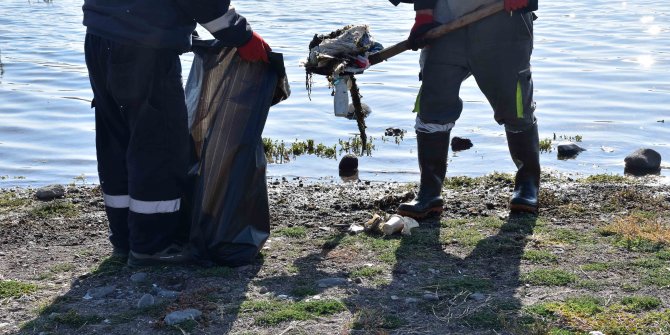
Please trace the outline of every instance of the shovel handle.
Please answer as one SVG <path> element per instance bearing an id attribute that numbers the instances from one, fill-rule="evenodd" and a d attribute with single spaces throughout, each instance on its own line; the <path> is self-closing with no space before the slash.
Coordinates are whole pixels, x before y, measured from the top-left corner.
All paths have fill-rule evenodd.
<path id="1" fill-rule="evenodd" d="M 431 39 L 436 39 L 448 33 L 461 28 L 502 11 L 504 11 L 504 1 L 499 1 L 472 12 L 450 22 L 434 28 L 426 33 L 426 38 Z M 370 55 L 369 58 L 370 64 L 373 65 L 380 63 L 409 49 L 409 41 L 406 40 L 392 46 Z"/>

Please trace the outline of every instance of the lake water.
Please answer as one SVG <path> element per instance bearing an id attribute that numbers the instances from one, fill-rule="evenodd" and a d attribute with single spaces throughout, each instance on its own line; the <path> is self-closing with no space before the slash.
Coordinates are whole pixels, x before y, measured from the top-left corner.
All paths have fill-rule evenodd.
<path id="1" fill-rule="evenodd" d="M 536 24 L 533 64 L 540 138 L 581 136 L 585 151 L 573 160 L 559 161 L 555 150 L 541 155 L 544 170 L 586 175 L 603 173 L 623 174 L 623 157 L 640 147 L 652 147 L 670 162 L 670 3 L 666 0 L 641 0 L 626 2 L 606 0 L 566 1 L 541 1 Z M 0 142 L 0 187 L 69 183 L 83 179 L 88 183 L 97 183 L 94 138 L 93 112 L 89 108 L 91 95 L 83 53 L 84 28 L 81 24 L 81 0 L 55 0 L 48 2 L 29 0 L 1 0 L 0 5 Z M 386 0 L 364 0 L 355 2 L 294 0 L 258 1 L 240 0 L 232 2 L 275 50 L 284 53 L 292 92 L 291 98 L 272 109 L 263 136 L 287 142 L 310 139 L 329 145 L 354 136 L 356 122 L 334 117 L 330 91 L 323 77 L 315 77 L 310 101 L 305 88 L 304 70 L 299 64 L 307 55 L 307 46 L 314 33 L 326 33 L 348 24 L 368 24 L 375 39 L 387 47 L 404 39 L 413 22 L 413 13 L 409 5 L 394 7 Z M 360 158 L 360 178 L 366 180 L 418 181 L 412 108 L 418 88 L 418 53 L 408 51 L 357 76 L 364 102 L 371 106 L 373 113 L 367 120 L 368 136 L 373 136 L 376 149 L 371 156 Z M 494 122 L 491 109 L 471 78 L 462 87 L 465 110 L 452 135 L 470 138 L 475 146 L 470 150 L 450 154 L 448 174 L 474 176 L 515 170 L 508 153 L 503 128 Z M 301 156 L 285 164 L 270 164 L 269 175 L 337 179 L 338 160 Z M 400 144 L 380 140 L 387 127 L 406 129 L 408 133 Z M 184 77 L 188 74 L 192 56 L 183 55 Z M 669 164 L 664 162 L 663 177 L 670 176 Z"/>

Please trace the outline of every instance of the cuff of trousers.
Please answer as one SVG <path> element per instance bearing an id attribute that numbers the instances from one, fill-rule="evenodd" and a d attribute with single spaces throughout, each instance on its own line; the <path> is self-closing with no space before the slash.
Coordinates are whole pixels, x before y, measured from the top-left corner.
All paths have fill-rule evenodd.
<path id="1" fill-rule="evenodd" d="M 423 133 L 432 133 L 449 132 L 455 126 L 455 122 L 445 124 L 429 123 L 425 122 L 417 115 L 415 123 L 415 131 Z"/>

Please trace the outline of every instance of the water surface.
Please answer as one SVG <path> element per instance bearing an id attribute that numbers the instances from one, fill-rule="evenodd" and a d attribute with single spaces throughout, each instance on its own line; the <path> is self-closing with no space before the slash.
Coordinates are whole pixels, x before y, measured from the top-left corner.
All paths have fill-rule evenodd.
<path id="1" fill-rule="evenodd" d="M 536 23 L 533 67 L 541 138 L 581 136 L 585 151 L 574 160 L 558 161 L 555 150 L 541 156 L 543 169 L 585 175 L 602 173 L 623 174 L 623 157 L 640 147 L 653 148 L 670 161 L 670 4 L 665 0 L 641 0 L 629 2 L 567 0 L 561 2 L 541 1 Z M 2 64 L 0 82 L 0 187 L 77 182 L 83 178 L 89 183 L 97 183 L 94 141 L 94 118 L 90 105 L 91 95 L 83 53 L 84 28 L 81 24 L 81 0 L 56 0 L 52 2 L 17 0 L 3 0 L 0 4 L 0 48 Z M 307 46 L 314 33 L 326 33 L 348 24 L 369 24 L 376 40 L 388 46 L 403 40 L 413 21 L 411 6 L 394 7 L 384 0 L 365 0 L 356 2 L 291 0 L 275 1 L 238 0 L 233 3 L 275 50 L 284 53 L 293 95 L 271 111 L 263 136 L 287 142 L 310 139 L 331 145 L 353 136 L 357 129 L 355 122 L 333 117 L 331 93 L 324 78 L 315 76 L 310 100 L 304 87 L 304 70 L 298 65 L 307 53 Z M 411 111 L 418 88 L 418 53 L 408 51 L 357 76 L 363 99 L 374 111 L 367 121 L 368 135 L 376 139 L 374 155 L 360 159 L 360 178 L 367 180 L 418 181 L 418 171 L 413 130 L 414 116 Z M 463 84 L 462 93 L 465 109 L 452 135 L 470 138 L 475 146 L 467 151 L 449 154 L 449 175 L 480 176 L 494 171 L 513 172 L 515 168 L 508 154 L 503 128 L 494 122 L 491 109 L 472 78 Z M 286 164 L 269 165 L 269 175 L 337 179 L 337 161 L 302 155 Z M 408 132 L 401 144 L 379 140 L 388 126 L 404 129 Z M 186 77 L 193 57 L 187 54 L 182 57 Z M 670 176 L 667 167 L 661 175 Z"/>

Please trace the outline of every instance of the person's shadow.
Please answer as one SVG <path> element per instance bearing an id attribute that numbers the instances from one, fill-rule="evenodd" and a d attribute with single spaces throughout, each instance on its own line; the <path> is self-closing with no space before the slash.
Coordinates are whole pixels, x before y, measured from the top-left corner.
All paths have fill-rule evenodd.
<path id="1" fill-rule="evenodd" d="M 421 222 L 421 227 L 412 230 L 412 235 L 385 237 L 381 235 L 361 237 L 363 246 L 368 246 L 380 256 L 381 262 L 394 263 L 388 276 L 373 270 L 378 275 L 367 277 L 365 270 L 357 272 L 362 278 L 345 269 L 347 263 L 356 262 L 346 251 L 346 233 L 341 233 L 334 236 L 324 244 L 320 253 L 307 255 L 294 261 L 295 275 L 270 278 L 262 282 L 272 292 L 286 294 L 286 287 L 294 286 L 294 292 L 308 291 L 307 296 L 314 296 L 330 289 L 328 285 L 315 285 L 324 279 L 348 278 L 348 283 L 333 283 L 348 292 L 343 301 L 354 316 L 351 326 L 351 334 L 419 333 L 424 334 L 472 334 L 496 332 L 500 334 L 524 334 L 518 319 L 521 303 L 515 295 L 521 285 L 520 266 L 525 247 L 536 223 L 536 216 L 512 213 L 505 221 L 482 217 L 447 220 L 432 219 Z M 331 271 L 338 258 L 342 258 L 342 270 L 335 272 Z M 482 230 L 497 231 L 493 236 L 482 238 Z M 398 245 L 394 252 L 390 254 L 384 252 L 388 247 Z M 372 264 L 371 269 L 379 268 Z"/>
<path id="2" fill-rule="evenodd" d="M 216 334 L 226 334 L 230 332 L 236 320 L 250 283 L 256 277 L 264 262 L 262 257 L 257 258 L 253 265 L 235 268 L 224 267 L 178 266 L 174 265 L 145 267 L 136 269 L 128 268 L 123 261 L 115 257 L 108 257 L 98 264 L 97 268 L 75 279 L 70 290 L 40 308 L 38 316 L 21 326 L 18 334 L 98 334 L 102 333 L 119 334 L 163 334 L 208 333 L 212 329 L 216 329 Z M 201 318 L 193 314 L 193 319 L 171 325 L 164 321 L 165 317 L 172 312 L 194 309 L 205 315 L 223 307 L 227 311 L 216 318 Z"/>

